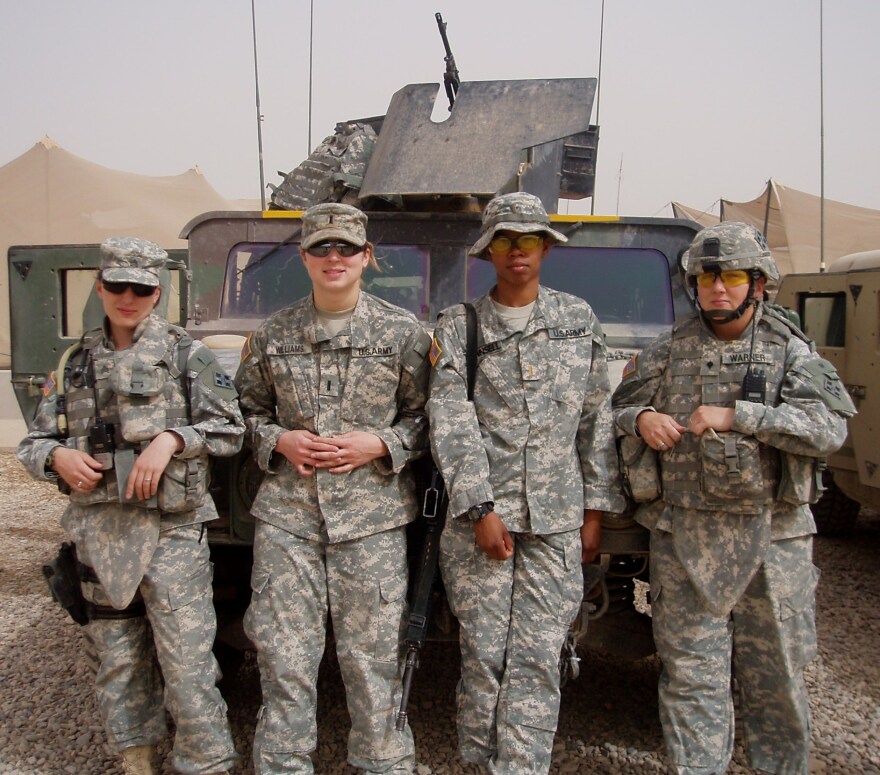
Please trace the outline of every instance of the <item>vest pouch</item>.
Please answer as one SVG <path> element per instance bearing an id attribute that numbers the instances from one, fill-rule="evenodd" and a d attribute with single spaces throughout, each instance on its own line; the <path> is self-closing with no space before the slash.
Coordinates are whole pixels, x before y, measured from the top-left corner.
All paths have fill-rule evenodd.
<path id="1" fill-rule="evenodd" d="M 791 453 L 782 453 L 781 458 L 780 483 L 777 495 L 778 499 L 795 506 L 810 504 L 817 502 L 822 491 L 820 459 Z"/>
<path id="2" fill-rule="evenodd" d="M 194 510 L 204 504 L 208 486 L 208 462 L 206 457 L 185 459 L 172 458 L 162 476 L 158 490 L 158 509 L 164 513 L 178 513 Z"/>
<path id="3" fill-rule="evenodd" d="M 166 429 L 168 405 L 163 392 L 168 375 L 165 364 L 155 365 L 132 353 L 117 361 L 117 367 L 110 376 L 111 387 L 117 398 L 119 417 L 119 433 L 126 442 L 134 443 L 150 440 Z"/>
<path id="4" fill-rule="evenodd" d="M 618 451 L 619 465 L 625 489 L 629 497 L 637 503 L 651 502 L 659 498 L 662 492 L 660 476 L 656 451 L 651 448 L 644 440 L 631 435 L 626 435 L 619 439 Z"/>
<path id="5" fill-rule="evenodd" d="M 700 436 L 700 448 L 702 469 L 701 478 L 702 491 L 708 497 L 728 502 L 759 501 L 767 500 L 764 476 L 760 453 L 760 443 L 756 438 L 733 431 L 717 432 L 710 428 Z"/>

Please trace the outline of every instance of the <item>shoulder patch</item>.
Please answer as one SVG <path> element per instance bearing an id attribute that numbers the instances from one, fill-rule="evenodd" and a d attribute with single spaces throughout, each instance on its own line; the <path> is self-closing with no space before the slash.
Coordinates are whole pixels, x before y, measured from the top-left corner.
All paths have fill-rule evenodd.
<path id="1" fill-rule="evenodd" d="M 46 397 L 52 393 L 56 386 L 55 371 L 51 371 L 48 375 L 44 384 L 41 389 L 43 397 Z"/>
<path id="2" fill-rule="evenodd" d="M 252 341 L 253 333 L 249 334 L 242 347 L 241 354 L 240 358 L 242 362 L 246 362 L 253 354 L 251 343 Z"/>
<path id="3" fill-rule="evenodd" d="M 444 352 L 439 344 L 435 336 L 433 340 L 428 356 L 432 367 L 436 367 L 438 361 Z"/>
<path id="4" fill-rule="evenodd" d="M 626 364 L 622 372 L 622 379 L 625 379 L 633 374 L 637 372 L 638 366 L 638 354 L 634 354 Z"/>

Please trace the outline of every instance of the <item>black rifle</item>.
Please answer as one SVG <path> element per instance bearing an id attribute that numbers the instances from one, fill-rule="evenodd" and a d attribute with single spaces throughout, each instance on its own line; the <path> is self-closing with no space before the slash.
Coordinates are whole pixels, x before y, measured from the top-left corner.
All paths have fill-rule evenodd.
<path id="1" fill-rule="evenodd" d="M 425 526 L 425 534 L 415 588 L 407 628 L 406 641 L 408 649 L 402 683 L 401 701 L 396 720 L 396 729 L 401 732 L 407 724 L 407 708 L 414 672 L 419 666 L 419 658 L 426 639 L 429 625 L 431 600 L 438 564 L 440 537 L 445 524 L 448 506 L 448 495 L 442 478 L 433 460 L 429 460 L 430 482 L 424 496 L 422 515 Z M 476 310 L 472 304 L 465 303 L 466 321 L 466 345 L 465 350 L 467 398 L 472 403 L 476 373 L 477 331 L 478 322 Z"/>
<path id="2" fill-rule="evenodd" d="M 445 522 L 448 503 L 448 496 L 442 479 L 433 461 L 430 466 L 430 483 L 424 494 L 422 517 L 425 528 L 424 541 L 406 634 L 407 654 L 402 682 L 402 693 L 400 706 L 396 720 L 396 729 L 401 732 L 407 724 L 407 708 L 414 672 L 419 666 L 419 658 L 427 636 L 430 618 L 431 603 L 438 562 L 440 539 Z"/>
<path id="3" fill-rule="evenodd" d="M 443 22 L 441 13 L 437 12 L 435 17 L 445 50 L 445 55 L 444 60 L 446 64 L 446 70 L 444 74 L 444 85 L 449 103 L 449 109 L 451 112 L 460 84 L 460 77 L 448 39 L 446 32 L 446 23 Z"/>

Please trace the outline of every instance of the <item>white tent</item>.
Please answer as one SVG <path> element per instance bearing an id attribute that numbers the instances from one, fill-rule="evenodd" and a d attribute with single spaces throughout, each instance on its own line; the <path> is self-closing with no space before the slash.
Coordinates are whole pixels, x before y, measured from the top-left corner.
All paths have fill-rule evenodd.
<path id="1" fill-rule="evenodd" d="M 166 248 L 186 247 L 186 242 L 179 239 L 180 230 L 194 216 L 210 210 L 260 209 L 258 204 L 227 200 L 215 191 L 198 169 L 191 169 L 177 176 L 152 177 L 110 169 L 81 158 L 65 150 L 46 137 L 25 153 L 0 168 L 0 305 L 0 396 L 5 407 L 0 418 L 0 446 L 17 443 L 25 428 L 17 419 L 17 408 L 9 384 L 10 336 L 7 257 L 9 246 L 35 244 L 95 244 L 112 235 L 127 235 L 147 238 Z M 13 429 L 6 432 L 8 422 L 14 423 Z"/>
<path id="2" fill-rule="evenodd" d="M 821 201 L 819 197 L 789 188 L 771 178 L 762 194 L 747 203 L 721 199 L 720 221 L 743 221 L 753 225 L 764 233 L 782 275 L 792 272 L 818 272 L 820 268 L 820 243 Z M 837 258 L 851 253 L 880 248 L 880 211 L 842 203 L 826 198 L 824 204 L 825 215 L 824 256 L 826 268 Z M 673 202 L 672 207 L 676 216 L 689 218 L 707 226 L 720 220 L 716 216 Z"/>

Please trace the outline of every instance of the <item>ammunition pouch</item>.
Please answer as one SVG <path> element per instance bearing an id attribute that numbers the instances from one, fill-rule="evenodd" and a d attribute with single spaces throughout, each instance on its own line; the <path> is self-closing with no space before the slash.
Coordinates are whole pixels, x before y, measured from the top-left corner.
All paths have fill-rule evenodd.
<path id="1" fill-rule="evenodd" d="M 825 458 L 817 458 L 787 453 L 782 453 L 781 459 L 779 488 L 777 494 L 778 499 L 795 506 L 814 503 L 818 501 L 824 489 L 822 481 L 822 474 L 827 466 Z"/>
<path id="2" fill-rule="evenodd" d="M 637 503 L 650 502 L 657 500 L 662 494 L 661 480 L 658 465 L 657 453 L 643 439 L 628 435 L 618 438 L 618 452 L 619 466 L 625 490 L 629 498 Z"/>
<path id="3" fill-rule="evenodd" d="M 142 617 L 146 612 L 145 605 L 139 597 L 123 609 L 116 609 L 111 606 L 98 605 L 85 600 L 80 582 L 101 583 L 92 568 L 78 561 L 75 544 L 64 542 L 59 549 L 57 557 L 50 562 L 42 566 L 42 572 L 47 581 L 52 598 L 67 611 L 73 621 L 82 626 L 99 619 L 115 620 Z"/>
<path id="4" fill-rule="evenodd" d="M 701 435 L 699 442 L 702 466 L 701 489 L 708 500 L 720 504 L 729 504 L 735 502 L 754 505 L 769 502 L 773 496 L 767 485 L 767 475 L 762 464 L 759 441 L 753 437 L 733 431 L 717 433 L 711 428 Z"/>

